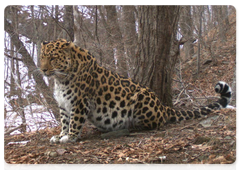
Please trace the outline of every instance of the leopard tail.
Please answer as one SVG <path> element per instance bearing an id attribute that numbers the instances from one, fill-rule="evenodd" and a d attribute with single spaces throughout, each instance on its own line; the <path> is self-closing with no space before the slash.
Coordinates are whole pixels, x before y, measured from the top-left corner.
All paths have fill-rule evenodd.
<path id="1" fill-rule="evenodd" d="M 230 102 L 231 101 L 232 93 L 231 87 L 226 83 L 222 81 L 220 81 L 216 84 L 215 88 L 215 92 L 220 94 L 220 99 L 204 107 L 194 110 L 175 110 L 168 107 L 167 109 L 168 117 L 168 122 L 173 122 L 191 119 L 199 118 L 203 116 L 207 115 L 213 111 L 214 110 L 219 110 L 226 107 Z"/>

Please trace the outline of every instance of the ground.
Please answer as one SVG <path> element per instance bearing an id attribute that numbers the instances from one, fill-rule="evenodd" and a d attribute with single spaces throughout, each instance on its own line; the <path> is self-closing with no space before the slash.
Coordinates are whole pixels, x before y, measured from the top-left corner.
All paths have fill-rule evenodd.
<path id="1" fill-rule="evenodd" d="M 145 163 L 149 164 L 153 163 L 158 164 L 187 164 L 210 163 L 217 164 L 222 163 L 226 164 L 233 163 L 236 159 L 236 109 L 224 109 L 216 113 L 214 113 L 205 118 L 198 119 L 175 124 L 170 124 L 160 131 L 154 130 L 150 131 L 130 132 L 127 136 L 123 136 L 115 138 L 106 139 L 102 139 L 101 133 L 88 122 L 84 128 L 81 141 L 73 144 L 50 144 L 49 139 L 60 131 L 59 127 L 51 129 L 40 130 L 36 133 L 28 133 L 11 136 L 5 136 L 5 162 L 13 164 L 60 164 L 64 163 L 73 164 L 120 164 L 124 163 L 128 164 Z M 30 141 L 24 144 L 9 143 L 9 142 Z"/>

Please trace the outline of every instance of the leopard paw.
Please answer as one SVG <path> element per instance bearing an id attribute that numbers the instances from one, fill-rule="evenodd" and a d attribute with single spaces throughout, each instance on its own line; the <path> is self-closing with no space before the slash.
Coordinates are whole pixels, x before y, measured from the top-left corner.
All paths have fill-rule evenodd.
<path id="1" fill-rule="evenodd" d="M 78 138 L 70 135 L 66 135 L 64 136 L 60 139 L 60 143 L 71 143 L 76 142 Z"/>
<path id="2" fill-rule="evenodd" d="M 51 142 L 52 144 L 55 143 L 60 143 L 60 136 L 59 135 L 55 135 L 57 136 L 53 136 L 50 140 L 50 144 Z"/>

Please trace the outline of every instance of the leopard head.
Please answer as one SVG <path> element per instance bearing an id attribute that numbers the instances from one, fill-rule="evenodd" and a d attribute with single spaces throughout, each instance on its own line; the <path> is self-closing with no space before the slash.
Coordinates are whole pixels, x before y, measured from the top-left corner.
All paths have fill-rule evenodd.
<path id="1" fill-rule="evenodd" d="M 40 64 L 40 68 L 42 72 L 45 76 L 51 76 L 60 77 L 65 76 L 68 74 L 71 67 L 72 60 L 71 55 L 71 47 L 75 45 L 74 44 L 63 39 L 60 39 L 55 41 L 49 42 L 42 42 L 41 47 Z"/>

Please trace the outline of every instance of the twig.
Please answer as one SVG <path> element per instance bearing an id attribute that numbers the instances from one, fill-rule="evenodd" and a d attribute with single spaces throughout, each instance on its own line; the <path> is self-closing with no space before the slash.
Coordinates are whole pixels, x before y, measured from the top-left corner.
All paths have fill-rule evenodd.
<path id="1" fill-rule="evenodd" d="M 181 130 L 186 129 L 194 125 L 195 125 L 199 124 L 199 122 L 195 122 L 195 123 L 190 124 L 183 127 L 178 130 Z M 194 127 L 195 127 L 196 126 L 194 126 Z"/>
<path id="2" fill-rule="evenodd" d="M 184 87 L 181 92 L 179 94 L 176 100 L 173 105 L 176 105 L 180 100 L 179 99 L 184 90 Z"/>
<path id="3" fill-rule="evenodd" d="M 19 126 L 9 130 L 3 134 L 6 135 L 11 135 L 9 134 L 16 130 L 23 128 L 25 125 L 26 127 L 26 123 L 24 123 Z"/>
<path id="4" fill-rule="evenodd" d="M 4 54 L 6 57 L 14 59 L 14 60 L 23 61 L 22 59 L 8 55 L 9 54 L 5 53 Z"/>

